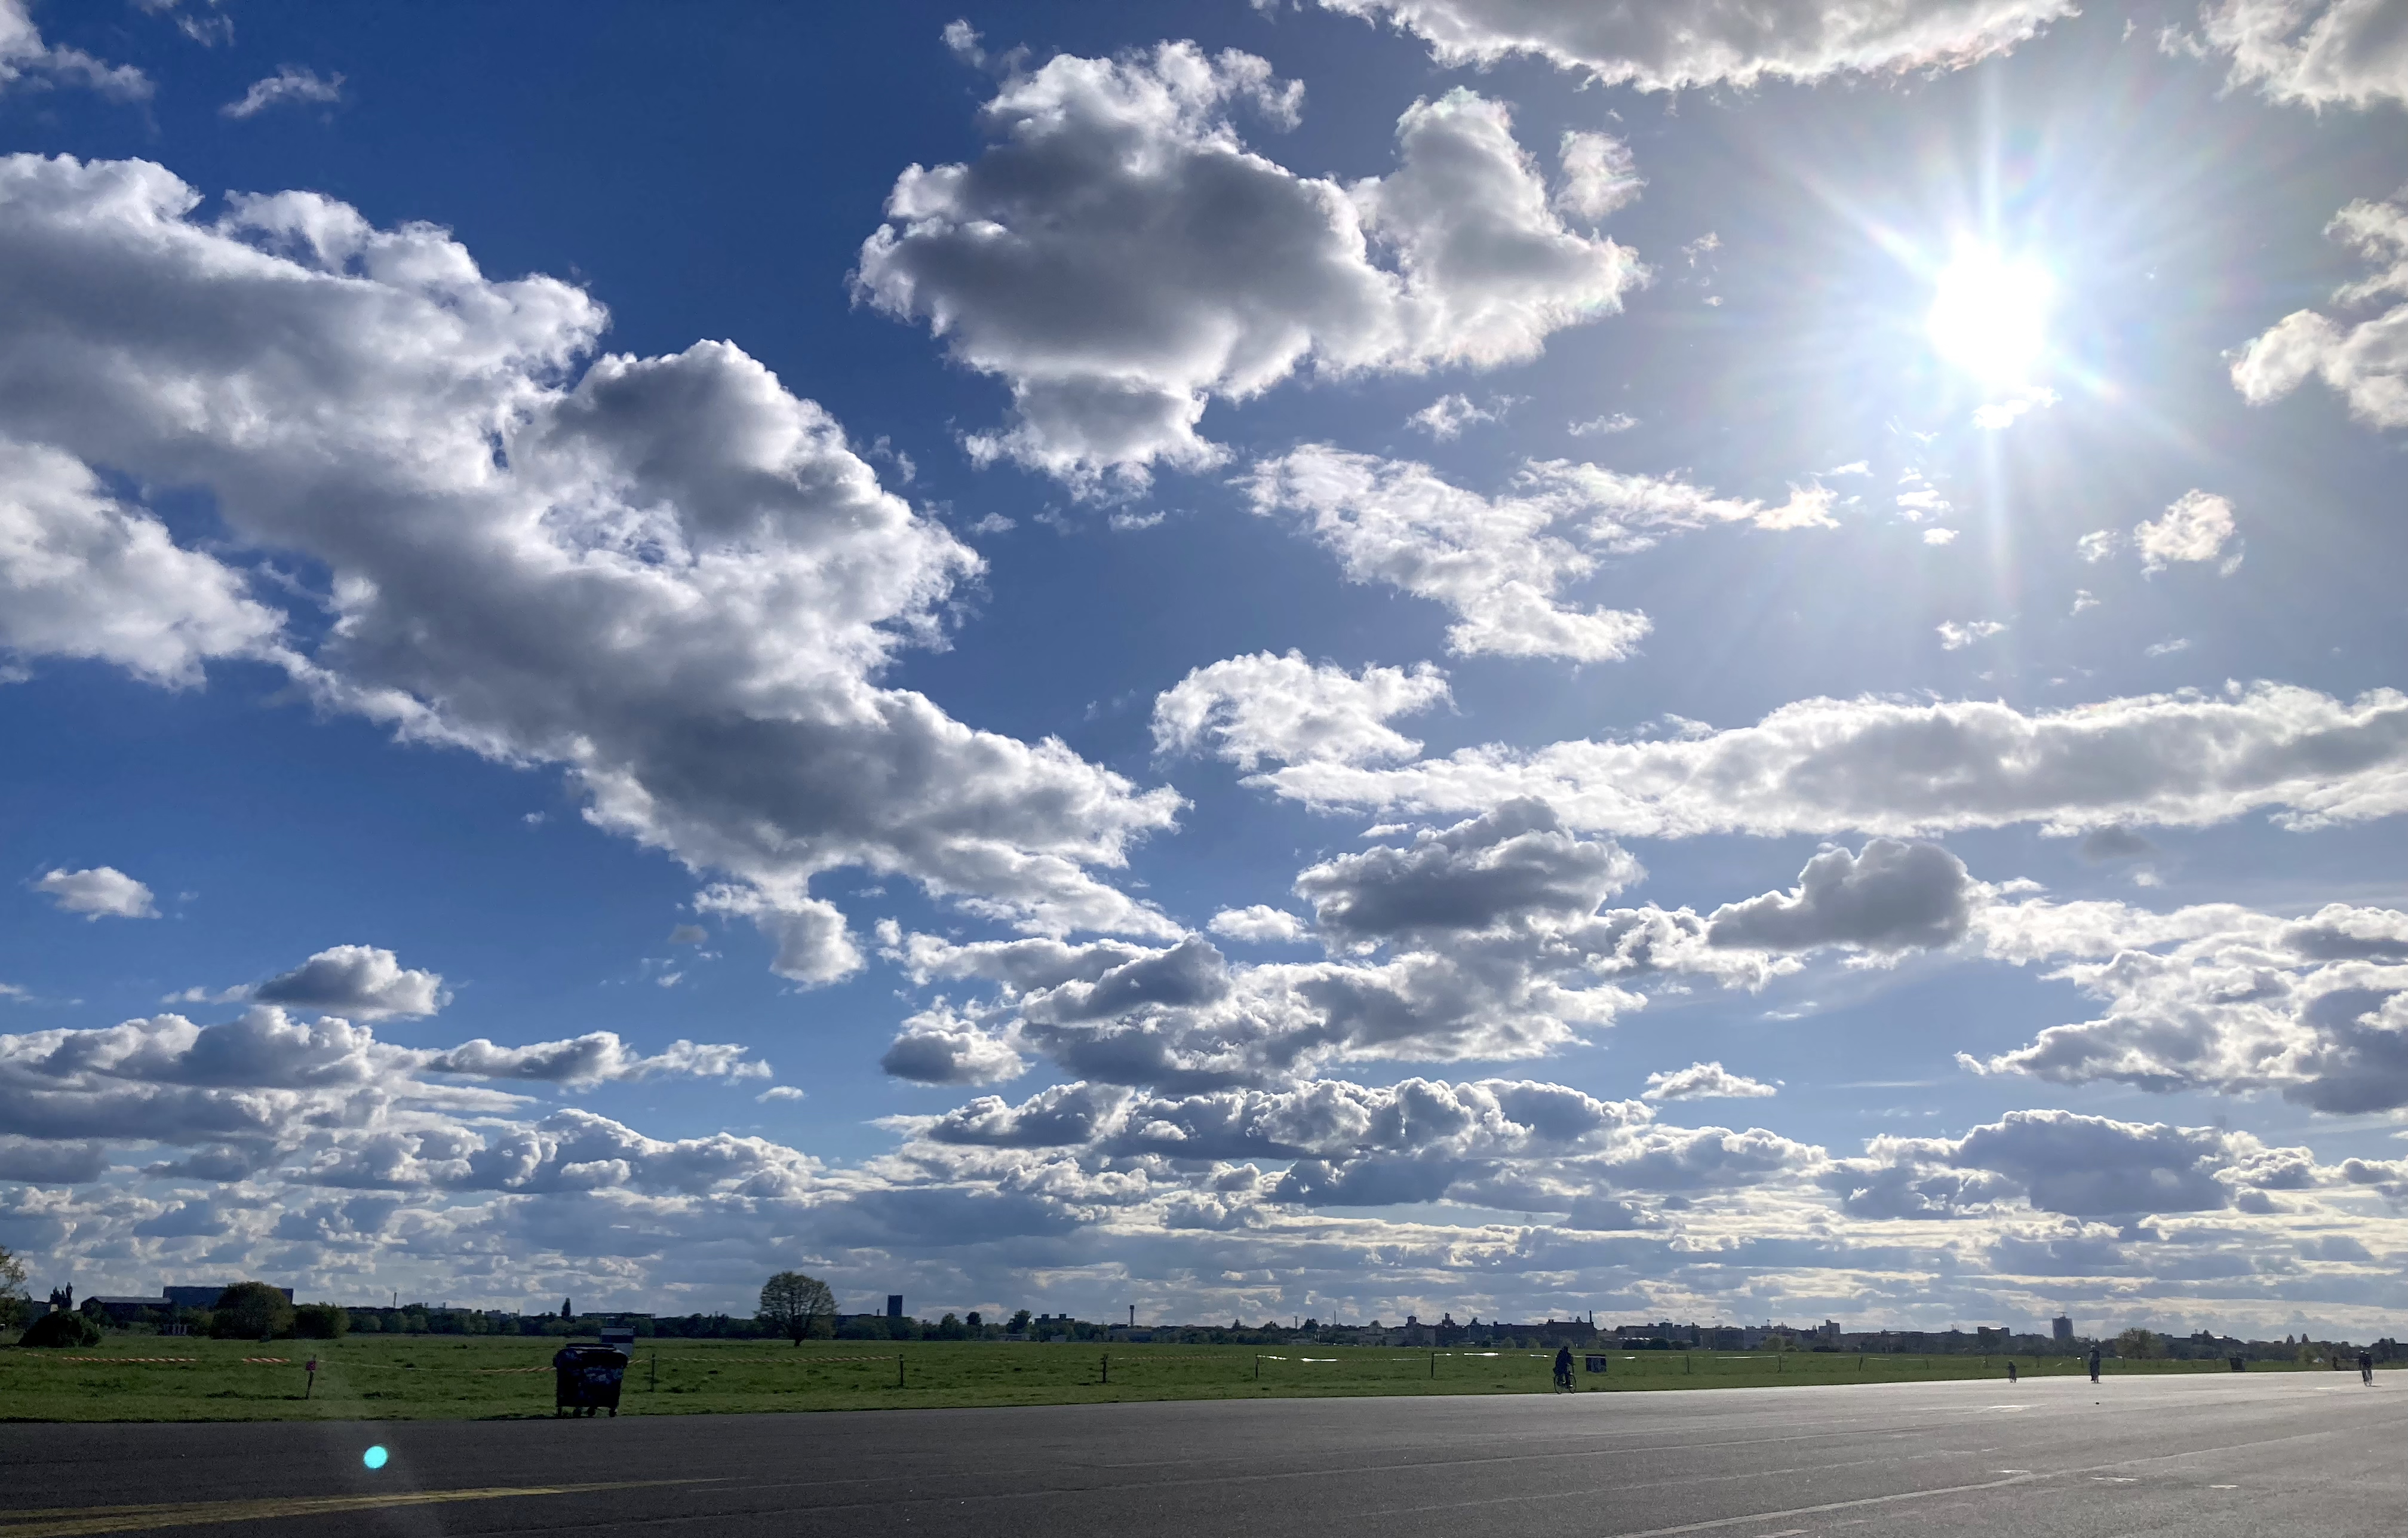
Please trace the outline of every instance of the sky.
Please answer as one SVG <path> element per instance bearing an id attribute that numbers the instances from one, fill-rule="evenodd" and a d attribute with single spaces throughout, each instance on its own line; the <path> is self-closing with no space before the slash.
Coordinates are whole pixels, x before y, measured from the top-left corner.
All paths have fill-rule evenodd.
<path id="1" fill-rule="evenodd" d="M 746 1312 L 772 1270 L 824 1275 L 841 1303 L 1167 1320 L 1567 1316 L 1976 1327 L 2398 1334 L 2408 1322 L 2408 5 L 2400 0 L 1826 0 L 1603 7 L 1570 0 L 1204 0 L 1185 5 L 323 7 L 261 0 L 0 1 L 0 1243 L 85 1293 L 261 1277 L 329 1301 Z"/>

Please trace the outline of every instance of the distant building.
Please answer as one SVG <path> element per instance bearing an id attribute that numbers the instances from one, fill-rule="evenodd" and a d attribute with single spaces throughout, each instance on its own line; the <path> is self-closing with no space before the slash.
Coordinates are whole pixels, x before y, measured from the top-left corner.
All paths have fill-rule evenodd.
<path id="1" fill-rule="evenodd" d="M 2052 1334 L 2055 1341 L 2060 1344 L 2071 1344 L 2074 1339 L 2073 1323 L 2070 1316 L 2060 1315 L 2052 1320 Z"/>
<path id="2" fill-rule="evenodd" d="M 904 1314 L 904 1296 L 899 1295 L 887 1295 L 885 1316 L 890 1319 L 901 1319 Z"/>

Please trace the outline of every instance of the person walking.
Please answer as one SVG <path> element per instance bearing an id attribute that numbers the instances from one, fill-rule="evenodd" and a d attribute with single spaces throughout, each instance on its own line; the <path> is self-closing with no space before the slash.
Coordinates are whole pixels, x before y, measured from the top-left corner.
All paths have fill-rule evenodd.
<path id="1" fill-rule="evenodd" d="M 2018 1382 L 2018 1373 L 2017 1364 L 2011 1358 L 2007 1363 L 2007 1374 L 2009 1382 L 2013 1385 Z"/>
<path id="2" fill-rule="evenodd" d="M 1560 1348 L 1555 1359 L 1554 1372 L 1555 1384 L 1558 1388 L 1571 1390 L 1577 1388 L 1573 1374 L 1573 1358 L 1568 1344 Z"/>
<path id="3" fill-rule="evenodd" d="M 2373 1359 L 2371 1349 L 2362 1349 L 2358 1355 L 2358 1364 L 2363 1384 L 2369 1387 L 2373 1387 Z"/>
<path id="4" fill-rule="evenodd" d="M 2100 1347 L 2094 1344 L 2088 1354 L 2087 1360 L 2089 1378 L 2094 1384 L 2100 1382 L 2102 1355 Z"/>

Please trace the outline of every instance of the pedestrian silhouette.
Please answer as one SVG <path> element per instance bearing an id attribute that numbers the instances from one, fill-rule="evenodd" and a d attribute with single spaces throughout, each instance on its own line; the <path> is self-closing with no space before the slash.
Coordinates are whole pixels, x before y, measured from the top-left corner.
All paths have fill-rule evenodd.
<path id="1" fill-rule="evenodd" d="M 2373 1383 L 2373 1359 L 2371 1350 L 2361 1350 L 2358 1354 L 2358 1360 L 2362 1381 L 2367 1386 L 2372 1387 Z"/>
<path id="2" fill-rule="evenodd" d="M 2011 1359 L 2007 1364 L 2007 1375 L 2010 1383 L 2014 1385 L 2018 1380 L 2018 1373 L 2017 1365 Z"/>
<path id="3" fill-rule="evenodd" d="M 1568 1345 L 1560 1348 L 1555 1359 L 1554 1375 L 1555 1386 L 1560 1388 L 1572 1389 L 1576 1387 L 1573 1375 L 1573 1358 Z"/>
<path id="4" fill-rule="evenodd" d="M 2088 1353 L 2087 1363 L 2090 1381 L 2097 1384 L 2100 1380 L 2101 1362 L 2101 1349 L 2095 1344 Z"/>

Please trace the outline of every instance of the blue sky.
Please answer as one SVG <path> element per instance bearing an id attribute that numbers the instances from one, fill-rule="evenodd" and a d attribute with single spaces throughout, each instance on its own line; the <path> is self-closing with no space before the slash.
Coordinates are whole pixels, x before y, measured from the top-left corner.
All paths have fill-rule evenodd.
<path id="1" fill-rule="evenodd" d="M 1971 1325 L 2397 1330 L 2408 1088 L 2400 453 L 2408 428 L 2408 62 L 2396 5 L 1800 4 L 1745 32 L 1711 6 L 1603 18 L 1573 1 L 1366 0 L 1146 7 L 423 7 L 386 15 L 233 0 L 0 6 L 0 823 L 12 894 L 0 948 L 0 1242 L 91 1291 L 258 1274 L 329 1298 L 741 1309 L 770 1269 L 825 1273 L 847 1304 L 1255 1317 L 1564 1314 Z"/>

